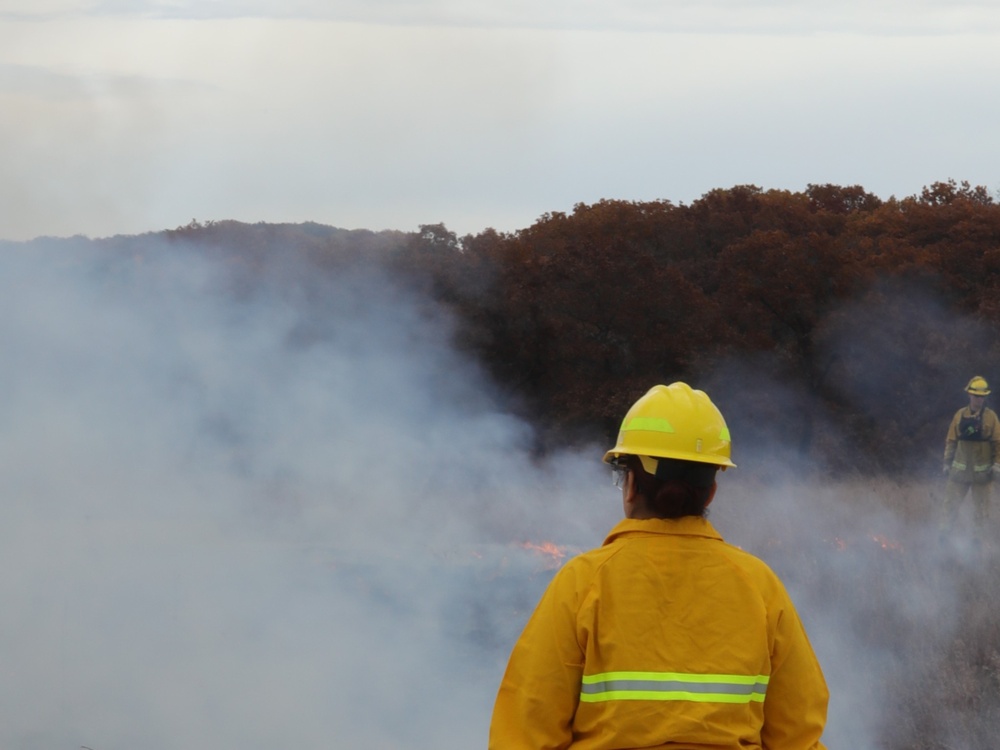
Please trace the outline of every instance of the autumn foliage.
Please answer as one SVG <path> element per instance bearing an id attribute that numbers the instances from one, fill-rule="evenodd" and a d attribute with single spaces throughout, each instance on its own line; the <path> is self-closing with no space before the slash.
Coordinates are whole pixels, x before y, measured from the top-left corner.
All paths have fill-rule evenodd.
<path id="1" fill-rule="evenodd" d="M 936 468 L 948 416 L 966 401 L 961 389 L 973 373 L 997 378 L 1000 353 L 992 330 L 1000 317 L 997 268 L 1000 261 L 1000 208 L 984 189 L 950 181 L 926 187 L 919 196 L 884 201 L 856 186 L 811 185 L 801 194 L 743 186 L 711 191 L 690 205 L 604 201 L 542 216 L 532 227 L 507 235 L 491 231 L 456 239 L 442 225 L 421 228 L 396 260 L 406 267 L 420 266 L 433 280 L 433 293 L 459 315 L 461 341 L 488 365 L 499 384 L 540 428 L 540 446 L 611 437 L 626 407 L 651 384 L 683 379 L 708 390 L 732 423 L 736 454 L 764 446 L 784 459 L 829 469 L 891 473 Z"/>
<path id="2" fill-rule="evenodd" d="M 691 204 L 605 200 L 543 215 L 529 227 L 508 234 L 489 229 L 459 238 L 443 224 L 422 225 L 416 233 L 350 231 L 313 224 L 288 225 L 197 222 L 152 237 L 173 247 L 196 248 L 229 264 L 236 287 L 311 280 L 317 319 L 343 312 L 325 303 L 314 282 L 322 277 L 376 267 L 450 313 L 456 343 L 488 370 L 505 405 L 535 425 L 539 453 L 558 445 L 609 441 L 627 407 L 652 384 L 683 379 L 708 391 L 731 423 L 735 458 L 762 458 L 824 470 L 895 474 L 936 470 L 948 418 L 966 400 L 961 388 L 976 373 L 1000 384 L 1000 347 L 994 334 L 1000 315 L 1000 207 L 985 188 L 950 181 L 931 184 L 915 196 L 883 200 L 858 186 L 810 185 L 800 193 L 744 185 L 710 191 Z M 111 255 L 141 257 L 150 235 L 88 241 Z"/>

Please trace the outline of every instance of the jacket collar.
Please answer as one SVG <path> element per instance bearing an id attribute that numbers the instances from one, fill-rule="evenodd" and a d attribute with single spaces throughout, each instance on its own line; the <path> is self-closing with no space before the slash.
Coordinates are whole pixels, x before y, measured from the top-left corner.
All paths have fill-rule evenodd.
<path id="1" fill-rule="evenodd" d="M 604 541 L 604 546 L 625 536 L 667 535 L 703 537 L 722 541 L 722 536 L 718 533 L 707 519 L 701 517 L 687 516 L 677 519 L 624 519 L 614 526 Z"/>

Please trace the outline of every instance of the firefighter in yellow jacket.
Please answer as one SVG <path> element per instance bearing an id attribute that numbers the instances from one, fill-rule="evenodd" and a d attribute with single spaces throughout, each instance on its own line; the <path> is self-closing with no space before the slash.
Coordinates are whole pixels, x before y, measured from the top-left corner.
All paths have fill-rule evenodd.
<path id="1" fill-rule="evenodd" d="M 724 542 L 704 514 L 716 491 L 715 472 L 733 467 L 727 423 L 706 394 L 683 383 L 655 386 L 634 404 L 624 418 L 616 445 L 605 455 L 622 490 L 624 519 L 611 530 L 602 547 L 572 558 L 554 577 L 514 648 L 496 698 L 489 738 L 490 750 L 731 749 L 797 750 L 820 749 L 829 700 L 824 677 L 794 606 L 780 580 L 762 561 Z"/>
<path id="2" fill-rule="evenodd" d="M 969 405 L 957 411 L 953 417 L 948 430 L 945 444 L 943 470 L 948 479 L 945 495 L 945 509 L 944 528 L 951 528 L 956 521 L 960 504 L 970 491 L 973 499 L 976 527 L 979 531 L 987 518 L 993 480 L 1000 472 L 1000 429 L 996 412 L 985 406 L 986 397 L 991 393 L 987 382 L 982 376 L 974 376 L 964 388 L 969 398 Z"/>

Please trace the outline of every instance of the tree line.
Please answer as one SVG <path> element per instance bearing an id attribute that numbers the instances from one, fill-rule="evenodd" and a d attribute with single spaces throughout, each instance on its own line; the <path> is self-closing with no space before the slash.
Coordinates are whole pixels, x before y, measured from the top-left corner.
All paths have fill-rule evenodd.
<path id="1" fill-rule="evenodd" d="M 442 225 L 421 226 L 395 258 L 395 266 L 457 312 L 460 344 L 476 355 L 540 429 L 540 447 L 613 436 L 628 405 L 652 384 L 682 379 L 705 388 L 730 420 L 736 453 L 765 445 L 783 461 L 798 459 L 827 470 L 895 473 L 937 469 L 948 419 L 967 400 L 961 389 L 973 374 L 1000 378 L 1000 346 L 995 333 L 1000 317 L 1000 209 L 986 188 L 950 181 L 932 184 L 913 197 L 883 200 L 858 186 L 810 185 L 801 193 L 744 186 L 713 190 L 690 204 L 605 200 L 540 217 L 531 227 L 507 235 L 489 230 L 459 239 Z"/>
<path id="2" fill-rule="evenodd" d="M 949 417 L 966 400 L 961 388 L 976 373 L 1000 388 L 1000 345 L 995 334 L 1000 315 L 1000 208 L 986 188 L 950 180 L 925 187 L 918 195 L 883 200 L 859 186 L 809 185 L 804 191 L 766 190 L 749 184 L 713 190 L 693 202 L 605 200 L 543 215 L 528 228 L 512 232 L 484 231 L 459 237 L 443 224 L 422 224 L 416 232 L 347 230 L 316 224 L 245 224 L 231 221 L 197 222 L 156 234 L 98 240 L 64 240 L 120 256 L 137 256 L 153 240 L 220 257 L 248 289 L 276 267 L 308 268 L 310 278 L 376 267 L 447 309 L 453 320 L 455 343 L 486 367 L 507 405 L 535 425 L 540 454 L 556 446 L 611 441 L 628 406 L 652 384 L 683 380 L 707 390 L 731 423 L 735 459 L 763 451 L 782 464 L 794 461 L 832 471 L 895 473 L 936 470 Z"/>

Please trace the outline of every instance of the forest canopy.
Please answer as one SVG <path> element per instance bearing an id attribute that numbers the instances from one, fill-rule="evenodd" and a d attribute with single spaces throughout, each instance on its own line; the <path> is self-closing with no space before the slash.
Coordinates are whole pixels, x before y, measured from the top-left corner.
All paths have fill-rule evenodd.
<path id="1" fill-rule="evenodd" d="M 113 260 L 141 258 L 151 245 L 192 248 L 224 259 L 241 285 L 274 283 L 269 270 L 286 266 L 288 284 L 372 266 L 390 272 L 399 283 L 428 295 L 452 316 L 454 341 L 489 372 L 506 405 L 535 425 L 540 454 L 557 445 L 611 441 L 626 408 L 652 384 L 684 380 L 709 392 L 731 424 L 735 460 L 763 452 L 778 460 L 827 470 L 893 474 L 937 470 L 949 417 L 967 401 L 962 387 L 976 373 L 1000 385 L 1000 350 L 995 333 L 1000 315 L 1000 208 L 986 188 L 950 180 L 925 187 L 918 196 L 882 200 L 859 186 L 811 185 L 799 193 L 744 185 L 710 191 L 691 204 L 605 200 L 543 215 L 526 229 L 504 234 L 491 229 L 460 237 L 441 224 L 421 225 L 417 232 L 346 230 L 315 224 L 246 224 L 230 221 L 197 223 L 150 235 L 100 239 L 40 239 L 24 245 L 103 253 Z M 317 298 L 317 315 L 327 310 Z"/>

